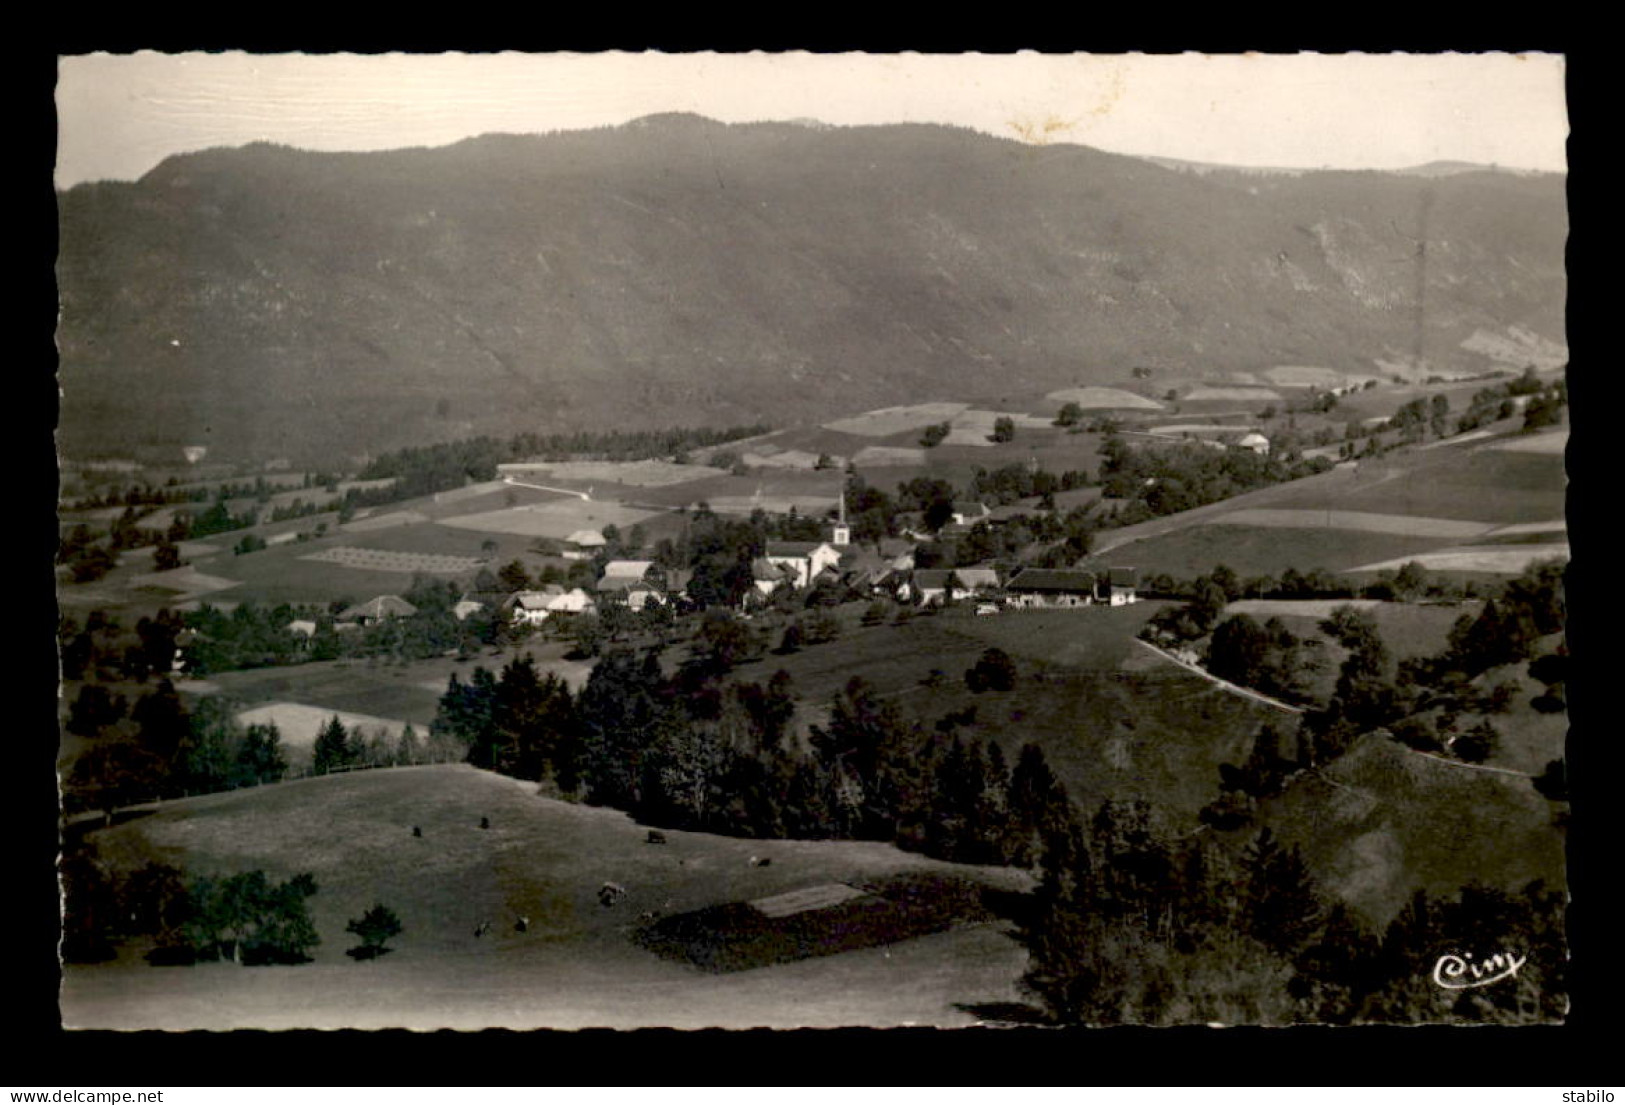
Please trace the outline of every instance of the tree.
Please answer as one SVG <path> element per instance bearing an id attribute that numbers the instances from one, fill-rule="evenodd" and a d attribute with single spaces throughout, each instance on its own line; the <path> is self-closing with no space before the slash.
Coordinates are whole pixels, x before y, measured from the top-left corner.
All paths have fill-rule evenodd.
<path id="1" fill-rule="evenodd" d="M 1254 685 L 1267 657 L 1271 643 L 1269 636 L 1251 616 L 1238 613 L 1220 623 L 1214 631 L 1209 645 L 1207 661 L 1208 670 L 1217 677 L 1245 686 Z"/>
<path id="2" fill-rule="evenodd" d="M 199 959 L 211 959 L 227 954 L 240 965 L 301 963 L 309 960 L 308 950 L 321 942 L 309 915 L 306 900 L 318 891 L 314 877 L 307 872 L 276 885 L 271 884 L 261 869 L 217 879 L 199 876 L 188 883 L 188 894 L 193 903 L 192 916 L 186 926 L 186 938 Z"/>
<path id="3" fill-rule="evenodd" d="M 950 422 L 944 422 L 927 426 L 922 432 L 919 442 L 924 448 L 932 448 L 939 444 L 948 437 L 951 430 Z"/>
<path id="4" fill-rule="evenodd" d="M 1068 402 L 1062 406 L 1053 424 L 1064 428 L 1078 425 L 1082 421 L 1084 413 L 1082 407 L 1076 402 Z"/>
<path id="5" fill-rule="evenodd" d="M 250 725 L 242 736 L 242 745 L 237 754 L 237 772 L 244 782 L 261 783 L 275 783 L 288 773 L 288 757 L 283 756 L 283 739 L 274 722 L 269 725 Z"/>
<path id="6" fill-rule="evenodd" d="M 1493 724 L 1486 719 L 1456 738 L 1450 745 L 1450 751 L 1458 758 L 1465 762 L 1477 764 L 1482 763 L 1493 754 L 1499 743 L 1499 733 Z"/>
<path id="7" fill-rule="evenodd" d="M 975 694 L 988 690 L 997 691 L 1009 691 L 1013 689 L 1017 678 L 1017 670 L 1013 659 L 1001 649 L 995 647 L 985 650 L 975 665 L 965 672 L 966 686 Z"/>
<path id="8" fill-rule="evenodd" d="M 350 766 L 353 762 L 350 736 L 339 716 L 335 713 L 319 732 L 313 747 L 312 769 L 314 774 L 321 775 Z"/>
<path id="9" fill-rule="evenodd" d="M 506 564 L 499 570 L 498 577 L 501 588 L 509 592 L 517 592 L 527 590 L 531 588 L 532 581 L 523 563 L 516 559 Z"/>
<path id="10" fill-rule="evenodd" d="M 1013 418 L 1006 416 L 1001 416 L 995 419 L 990 440 L 996 443 L 1007 443 L 1013 440 L 1015 435 L 1015 424 Z"/>
<path id="11" fill-rule="evenodd" d="M 393 911 L 381 903 L 377 903 L 360 918 L 349 920 L 345 930 L 361 939 L 360 945 L 347 950 L 347 954 L 358 960 L 372 959 L 387 953 L 390 949 L 385 946 L 387 941 L 399 935 L 403 930 L 401 921 Z"/>
<path id="12" fill-rule="evenodd" d="M 1246 872 L 1242 918 L 1244 929 L 1258 941 L 1284 954 L 1296 952 L 1318 930 L 1322 920 L 1321 906 L 1307 866 L 1297 848 L 1282 848 L 1267 826 L 1246 850 L 1244 857 Z"/>

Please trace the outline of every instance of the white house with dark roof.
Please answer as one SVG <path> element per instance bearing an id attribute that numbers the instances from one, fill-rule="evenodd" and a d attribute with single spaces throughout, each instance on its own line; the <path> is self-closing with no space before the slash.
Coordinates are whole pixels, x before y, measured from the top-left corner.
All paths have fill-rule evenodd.
<path id="1" fill-rule="evenodd" d="M 769 541 L 766 546 L 763 558 L 770 565 L 789 569 L 792 574 L 793 585 L 799 589 L 806 589 L 826 570 L 838 568 L 841 558 L 841 551 L 830 542 Z"/>
<path id="2" fill-rule="evenodd" d="M 1137 569 L 1133 567 L 1110 567 L 1107 572 L 1105 581 L 1107 585 L 1105 599 L 1112 607 L 1132 604 L 1138 601 L 1137 590 Z"/>
<path id="3" fill-rule="evenodd" d="M 988 518 L 991 513 L 990 508 L 980 501 L 956 501 L 952 503 L 952 519 L 954 524 L 962 526 L 972 526 L 977 522 Z"/>
<path id="4" fill-rule="evenodd" d="M 1093 605 L 1096 596 L 1097 578 L 1094 572 L 1065 569 L 1026 568 L 1010 579 L 1005 589 L 1008 604 L 1014 607 L 1032 609 L 1076 608 Z"/>
<path id="5" fill-rule="evenodd" d="M 548 600 L 552 597 L 543 591 L 527 590 L 513 593 L 503 604 L 503 610 L 515 625 L 525 625 L 534 626 L 542 624 L 550 614 L 547 608 Z"/>
<path id="6" fill-rule="evenodd" d="M 564 547 L 561 554 L 565 559 L 576 560 L 584 560 L 600 549 L 604 548 L 607 542 L 602 533 L 592 529 L 582 529 L 574 532 L 564 539 Z"/>
<path id="7" fill-rule="evenodd" d="M 1257 431 L 1253 431 L 1240 438 L 1236 443 L 1238 448 L 1248 449 L 1260 455 L 1268 455 L 1272 446 L 1269 439 Z"/>

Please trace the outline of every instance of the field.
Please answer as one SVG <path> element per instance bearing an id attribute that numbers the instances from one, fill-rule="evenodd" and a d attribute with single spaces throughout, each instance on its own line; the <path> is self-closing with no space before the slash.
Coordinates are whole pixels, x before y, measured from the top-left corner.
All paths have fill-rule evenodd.
<path id="1" fill-rule="evenodd" d="M 1317 637 L 1330 651 L 1334 643 L 1320 632 L 1318 623 L 1339 606 L 1353 606 L 1375 619 L 1385 644 L 1396 659 L 1437 655 L 1446 649 L 1450 629 L 1463 614 L 1476 614 L 1480 606 L 1472 602 L 1450 605 L 1428 605 L 1355 599 L 1320 599 L 1316 600 L 1243 600 L 1227 604 L 1225 615 L 1246 614 L 1261 622 L 1277 617 L 1299 638 Z M 1335 653 L 1336 662 L 1326 665 L 1326 675 L 1333 676 L 1344 655 L 1339 648 Z M 1323 690 L 1329 693 L 1332 681 L 1329 677 Z"/>
<path id="2" fill-rule="evenodd" d="M 1431 571 L 1517 575 L 1534 563 L 1555 558 L 1570 559 L 1570 548 L 1567 542 L 1530 544 L 1490 545 L 1451 548 L 1422 553 L 1404 558 L 1361 565 L 1348 570 L 1359 572 L 1372 572 L 1400 568 L 1406 561 L 1415 560 Z"/>
<path id="3" fill-rule="evenodd" d="M 536 798 L 532 786 L 458 765 L 359 772 L 168 803 L 159 812 L 92 833 L 104 859 L 127 871 L 154 857 L 212 874 L 262 868 L 275 879 L 310 870 L 320 889 L 309 903 L 323 942 L 303 967 L 241 968 L 228 964 L 155 969 L 131 954 L 110 963 L 66 968 L 61 1000 L 63 1020 L 71 1028 L 514 1028 L 972 1025 L 964 1006 L 1013 1001 L 1026 956 L 999 921 L 976 921 L 897 943 L 719 974 L 644 950 L 634 942 L 642 913 L 686 914 L 833 884 L 883 884 L 936 877 L 975 879 L 1008 890 L 1027 885 L 1020 872 L 951 865 L 870 843 L 743 840 L 668 831 L 665 847 L 644 844 L 645 830 L 621 813 Z M 346 958 L 344 925 L 378 900 L 398 913 L 405 928 L 386 957 L 361 965 Z M 622 885 L 627 897 L 607 909 L 595 897 L 606 880 Z M 493 923 L 489 937 L 472 936 L 482 921 Z M 529 918 L 528 932 L 513 930 L 518 916 Z M 772 866 L 752 865 L 751 856 L 770 857 Z"/>
<path id="4" fill-rule="evenodd" d="M 451 556 L 361 548 L 350 546 L 330 546 L 319 551 L 301 556 L 303 560 L 335 563 L 347 567 L 386 572 L 452 575 L 476 572 L 485 562 L 482 558 Z"/>
<path id="5" fill-rule="evenodd" d="M 1265 370 L 1259 374 L 1272 384 L 1281 387 L 1311 387 L 1327 389 L 1343 386 L 1350 381 L 1347 374 L 1330 368 L 1307 366 L 1276 366 Z"/>
<path id="6" fill-rule="evenodd" d="M 1514 438 L 1492 447 L 1502 451 L 1534 454 L 1545 456 L 1562 456 L 1568 446 L 1569 434 L 1566 429 L 1561 431 Z"/>
<path id="7" fill-rule="evenodd" d="M 777 669 L 787 670 L 802 701 L 801 722 L 823 725 L 828 704 L 854 675 L 867 680 L 881 698 L 895 702 L 904 715 L 930 727 L 947 713 L 974 708 L 974 720 L 959 732 L 999 743 L 1011 764 L 1025 742 L 1036 742 L 1081 809 L 1092 812 L 1104 798 L 1146 798 L 1194 828 L 1196 811 L 1217 795 L 1219 762 L 1240 762 L 1260 724 L 1281 719 L 1279 711 L 1221 689 L 1209 681 L 1159 659 L 1134 643 L 1134 635 L 1162 603 L 1146 602 L 1127 607 L 1015 612 L 977 618 L 966 607 L 910 619 L 905 625 L 850 629 L 835 643 L 806 648 L 789 656 L 770 655 L 737 671 L 736 678 L 760 683 Z M 1021 679 L 1014 691 L 973 694 L 962 677 L 988 647 L 1001 647 L 1014 658 Z"/>
<path id="8" fill-rule="evenodd" d="M 578 690 L 590 673 L 590 664 L 563 659 L 570 647 L 567 643 L 532 639 L 522 649 L 494 650 L 468 661 L 445 657 L 400 664 L 355 660 L 321 661 L 285 667 L 249 669 L 213 674 L 204 685 L 185 681 L 178 686 L 183 693 L 224 695 L 243 708 L 279 702 L 299 703 L 324 711 L 373 715 L 412 723 L 421 733 L 435 720 L 439 700 L 454 672 L 466 683 L 478 665 L 495 672 L 522 653 L 531 657 L 541 673 L 554 673 Z"/>
<path id="9" fill-rule="evenodd" d="M 383 513 L 358 513 L 354 520 L 343 524 L 343 531 L 349 533 L 363 533 L 409 525 L 414 525 L 428 521 L 428 516 L 415 511 L 405 510 L 391 510 Z"/>
<path id="10" fill-rule="evenodd" d="M 1083 410 L 1164 410 L 1164 404 L 1126 390 L 1107 387 L 1076 387 L 1049 392 L 1044 398 L 1058 406 L 1074 402 Z"/>
<path id="11" fill-rule="evenodd" d="M 656 511 L 632 508 L 615 502 L 585 501 L 572 496 L 543 503 L 509 507 L 503 509 L 445 517 L 438 520 L 440 525 L 483 532 L 560 539 L 582 528 L 602 529 L 607 525 L 629 528 L 654 516 Z"/>
<path id="12" fill-rule="evenodd" d="M 749 467 L 787 468 L 812 470 L 817 467 L 820 456 L 801 450 L 775 450 L 769 451 L 743 453 L 741 459 Z M 845 458 L 831 456 L 830 460 L 836 465 L 844 466 Z"/>
<path id="13" fill-rule="evenodd" d="M 278 729 L 282 743 L 288 749 L 308 754 L 322 729 L 336 715 L 348 731 L 360 727 L 369 735 L 381 730 L 396 738 L 408 723 L 400 720 L 326 709 L 297 703 L 273 702 L 239 712 L 235 717 L 242 724 L 274 724 Z"/>
<path id="14" fill-rule="evenodd" d="M 1297 529 L 1223 524 L 1222 516 L 1212 522 L 1110 548 L 1110 563 L 1135 566 L 1143 575 L 1164 573 L 1181 580 L 1209 573 L 1215 566 L 1226 565 L 1245 577 L 1260 575 L 1278 576 L 1289 568 L 1302 572 L 1317 568 L 1338 572 L 1375 560 L 1407 560 L 1426 550 L 1449 544 L 1446 540 L 1321 528 Z"/>
<path id="15" fill-rule="evenodd" d="M 926 449 L 917 447 L 867 446 L 852 456 L 851 463 L 860 468 L 877 468 L 918 465 L 923 465 L 926 460 Z"/>
<path id="16" fill-rule="evenodd" d="M 823 425 L 829 430 L 866 437 L 884 437 L 907 432 L 922 430 L 927 426 L 951 420 L 967 409 L 969 404 L 952 402 L 937 402 L 873 410 L 851 417 L 828 422 Z"/>
<path id="17" fill-rule="evenodd" d="M 1433 538 L 1458 539 L 1479 536 L 1491 530 L 1492 526 L 1481 523 L 1403 515 L 1394 515 L 1342 510 L 1330 510 L 1251 508 L 1226 513 L 1214 519 L 1213 524 L 1299 529 L 1327 529 Z"/>
<path id="18" fill-rule="evenodd" d="M 1274 389 L 1262 387 L 1226 387 L 1201 385 L 1193 389 L 1181 397 L 1180 403 L 1223 401 L 1228 402 L 1258 403 L 1281 402 L 1282 395 Z"/>
<path id="19" fill-rule="evenodd" d="M 681 465 L 659 459 L 624 462 L 543 462 L 501 465 L 498 470 L 526 482 L 542 482 L 554 480 L 576 483 L 616 484 L 632 488 L 660 487 L 689 482 L 721 474 L 721 470 L 699 465 Z"/>
<path id="20" fill-rule="evenodd" d="M 1384 736 L 1373 734 L 1360 738 L 1353 750 L 1328 768 L 1299 778 L 1279 797 L 1265 802 L 1260 817 L 1284 844 L 1298 846 L 1316 875 L 1374 924 L 1387 923 L 1416 888 L 1451 895 L 1472 880 L 1515 891 L 1537 877 L 1560 886 L 1564 880 L 1563 833 L 1553 823 L 1552 805 L 1525 779 L 1414 753 Z"/>

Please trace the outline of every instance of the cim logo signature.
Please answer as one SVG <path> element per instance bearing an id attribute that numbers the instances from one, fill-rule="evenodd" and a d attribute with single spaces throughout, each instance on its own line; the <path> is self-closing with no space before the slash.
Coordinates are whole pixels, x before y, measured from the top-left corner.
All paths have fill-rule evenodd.
<path id="1" fill-rule="evenodd" d="M 1473 954 L 1468 952 L 1461 955 L 1447 954 L 1436 960 L 1432 973 L 1433 982 L 1444 989 L 1461 990 L 1486 986 L 1513 976 L 1527 961 L 1527 956 L 1521 957 L 1511 953 L 1497 953 L 1480 962 L 1474 962 Z"/>

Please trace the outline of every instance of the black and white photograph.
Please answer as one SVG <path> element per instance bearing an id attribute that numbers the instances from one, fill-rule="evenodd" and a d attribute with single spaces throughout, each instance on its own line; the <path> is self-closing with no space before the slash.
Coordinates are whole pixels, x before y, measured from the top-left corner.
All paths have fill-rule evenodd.
<path id="1" fill-rule="evenodd" d="M 275 53 L 132 50 L 56 57 L 56 599 L 61 1027 L 83 1031 L 732 1029 L 1179 1026 L 1561 1025 L 1570 1019 L 1569 552 L 1568 109 L 1561 53 Z"/>

